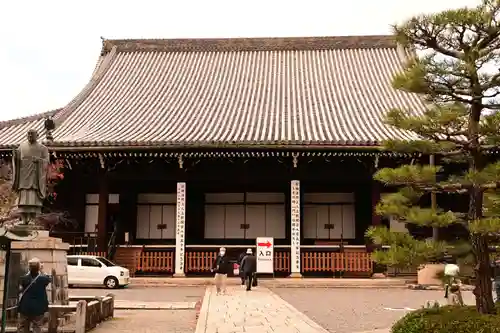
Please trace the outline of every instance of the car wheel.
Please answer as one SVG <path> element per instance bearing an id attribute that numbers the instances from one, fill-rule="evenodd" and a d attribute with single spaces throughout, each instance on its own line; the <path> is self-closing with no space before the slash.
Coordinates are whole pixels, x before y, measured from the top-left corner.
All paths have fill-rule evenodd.
<path id="1" fill-rule="evenodd" d="M 106 278 L 104 282 L 105 287 L 109 289 L 115 289 L 119 287 L 119 284 L 118 279 L 112 276 L 110 276 Z"/>

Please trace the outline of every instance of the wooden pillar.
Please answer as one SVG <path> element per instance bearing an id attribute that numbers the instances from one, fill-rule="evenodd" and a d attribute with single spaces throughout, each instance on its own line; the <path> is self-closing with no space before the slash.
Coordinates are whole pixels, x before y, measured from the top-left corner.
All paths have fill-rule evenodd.
<path id="1" fill-rule="evenodd" d="M 176 215 L 176 235 L 175 258 L 175 264 L 174 277 L 181 277 L 185 276 L 185 223 L 186 201 L 186 182 L 178 182 L 177 185 Z"/>
<path id="2" fill-rule="evenodd" d="M 302 277 L 301 272 L 301 252 L 300 248 L 301 240 L 301 233 L 300 229 L 301 219 L 301 199 L 300 180 L 291 180 L 291 194 L 290 198 L 291 216 L 290 220 L 291 230 L 291 273 L 290 277 Z"/>
<path id="3" fill-rule="evenodd" d="M 380 184 L 374 180 L 372 180 L 372 198 L 371 202 L 372 216 L 372 224 L 373 226 L 377 226 L 381 225 L 381 216 L 376 214 L 375 210 L 376 206 L 380 200 L 381 196 Z"/>
<path id="4" fill-rule="evenodd" d="M 107 226 L 108 206 L 109 196 L 108 185 L 106 177 L 103 174 L 99 179 L 99 192 L 98 213 L 97 230 L 98 228 L 97 239 L 98 251 L 107 251 Z"/>

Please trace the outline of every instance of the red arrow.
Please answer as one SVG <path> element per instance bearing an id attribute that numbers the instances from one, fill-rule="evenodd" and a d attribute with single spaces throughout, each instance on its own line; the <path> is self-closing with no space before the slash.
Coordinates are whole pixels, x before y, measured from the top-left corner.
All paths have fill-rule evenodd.
<path id="1" fill-rule="evenodd" d="M 268 241 L 265 243 L 258 243 L 258 246 L 263 247 L 267 247 L 267 248 L 271 247 L 272 244 Z"/>

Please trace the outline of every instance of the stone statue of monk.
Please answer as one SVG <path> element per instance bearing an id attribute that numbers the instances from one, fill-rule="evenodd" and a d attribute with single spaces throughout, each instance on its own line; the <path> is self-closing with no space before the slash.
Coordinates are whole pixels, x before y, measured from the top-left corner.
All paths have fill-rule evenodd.
<path id="1" fill-rule="evenodd" d="M 19 146 L 13 153 L 13 190 L 18 194 L 17 203 L 18 213 L 20 213 L 22 222 L 27 225 L 34 220 L 34 218 L 42 213 L 43 202 L 47 194 L 47 181 L 48 167 L 50 162 L 48 148 L 37 141 L 38 137 L 38 133 L 34 130 L 29 130 L 27 136 L 27 142 L 23 142 Z"/>

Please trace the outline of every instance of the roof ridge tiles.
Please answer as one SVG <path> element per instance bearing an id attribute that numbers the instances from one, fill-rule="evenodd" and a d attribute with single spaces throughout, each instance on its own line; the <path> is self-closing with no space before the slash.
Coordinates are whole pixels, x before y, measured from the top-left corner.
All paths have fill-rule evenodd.
<path id="1" fill-rule="evenodd" d="M 102 54 L 106 54 L 116 47 L 118 52 L 139 52 L 137 51 L 150 52 L 227 52 L 250 51 L 275 51 L 298 50 L 320 50 L 345 49 L 396 48 L 396 42 L 393 35 L 366 35 L 362 36 L 332 36 L 310 37 L 279 37 L 263 38 L 259 37 L 253 38 L 195 38 L 173 39 L 103 39 Z"/>

